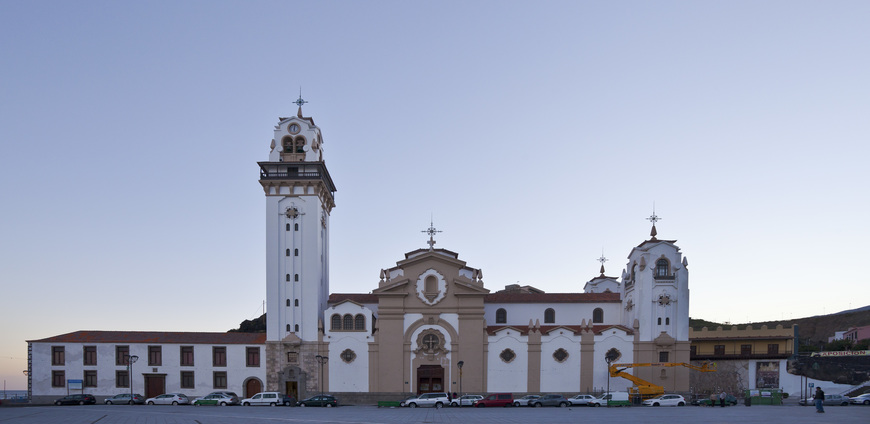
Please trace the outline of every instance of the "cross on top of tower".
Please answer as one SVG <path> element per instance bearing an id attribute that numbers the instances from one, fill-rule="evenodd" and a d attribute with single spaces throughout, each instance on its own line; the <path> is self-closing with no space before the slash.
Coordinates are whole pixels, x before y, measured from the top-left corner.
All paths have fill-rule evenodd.
<path id="1" fill-rule="evenodd" d="M 303 99 L 301 95 L 301 88 L 300 86 L 299 94 L 299 98 L 295 101 L 293 103 L 297 104 L 298 108 L 297 116 L 302 119 L 302 113 L 301 108 L 303 104 L 308 103 L 308 102 L 304 100 Z"/>
<path id="2" fill-rule="evenodd" d="M 596 260 L 601 263 L 601 267 L 600 270 L 601 276 L 604 276 L 604 271 L 605 273 L 604 267 L 604 263 L 609 260 L 605 258 L 602 250 L 602 256 Z"/>
<path id="3" fill-rule="evenodd" d="M 648 220 L 653 223 L 650 235 L 652 237 L 651 240 L 656 240 L 657 231 L 655 226 L 656 222 L 660 221 L 662 219 L 656 215 L 655 212 L 655 206 L 654 206 L 652 215 L 648 218 L 645 218 Z"/>
<path id="4" fill-rule="evenodd" d="M 430 238 L 428 242 L 430 251 L 434 250 L 434 245 L 437 243 L 434 239 L 434 235 L 437 233 L 443 232 L 441 231 L 436 229 L 432 220 L 430 220 L 430 227 L 426 230 L 420 231 L 427 234 L 431 237 Z"/>

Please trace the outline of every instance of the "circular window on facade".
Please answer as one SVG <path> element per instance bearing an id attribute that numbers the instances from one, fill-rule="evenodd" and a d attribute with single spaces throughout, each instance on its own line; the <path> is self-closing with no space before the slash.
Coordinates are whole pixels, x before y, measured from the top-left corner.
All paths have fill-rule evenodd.
<path id="1" fill-rule="evenodd" d="M 567 359 L 569 355 L 567 351 L 562 348 L 558 348 L 553 354 L 553 358 L 558 362 L 563 362 Z"/>
<path id="2" fill-rule="evenodd" d="M 350 363 L 354 361 L 356 357 L 356 354 L 350 349 L 345 349 L 340 355 L 341 359 L 346 363 Z"/>
<path id="3" fill-rule="evenodd" d="M 500 354 L 499 356 L 504 362 L 509 363 L 513 360 L 516 356 L 515 352 L 508 348 L 509 349 L 504 349 Z"/>
<path id="4" fill-rule="evenodd" d="M 614 348 L 612 348 L 607 351 L 605 355 L 605 359 L 607 363 L 612 363 L 620 359 L 621 357 L 621 353 L 618 349 Z"/>

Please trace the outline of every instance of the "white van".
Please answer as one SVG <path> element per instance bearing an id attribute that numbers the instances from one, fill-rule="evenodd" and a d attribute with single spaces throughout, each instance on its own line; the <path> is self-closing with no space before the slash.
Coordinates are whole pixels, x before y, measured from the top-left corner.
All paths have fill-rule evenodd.
<path id="1" fill-rule="evenodd" d="M 610 392 L 602 395 L 589 401 L 586 405 L 595 407 L 600 406 L 608 405 L 613 406 L 630 406 L 629 396 L 629 392 Z"/>

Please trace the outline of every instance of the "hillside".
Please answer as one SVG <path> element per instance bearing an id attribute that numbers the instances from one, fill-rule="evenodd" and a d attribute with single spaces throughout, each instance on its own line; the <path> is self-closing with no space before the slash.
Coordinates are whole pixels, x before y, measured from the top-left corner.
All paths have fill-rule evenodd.
<path id="1" fill-rule="evenodd" d="M 750 323 L 755 328 L 760 328 L 763 324 L 771 328 L 780 324 L 784 327 L 788 327 L 794 324 L 798 325 L 799 336 L 802 344 L 813 344 L 826 343 L 829 337 L 833 336 L 836 331 L 843 331 L 853 327 L 870 326 L 870 306 L 826 315 L 793 319 Z M 703 320 L 690 318 L 690 327 L 697 329 L 706 326 L 712 328 L 720 325 L 724 326 L 728 325 Z M 736 324 L 740 329 L 750 324 Z"/>

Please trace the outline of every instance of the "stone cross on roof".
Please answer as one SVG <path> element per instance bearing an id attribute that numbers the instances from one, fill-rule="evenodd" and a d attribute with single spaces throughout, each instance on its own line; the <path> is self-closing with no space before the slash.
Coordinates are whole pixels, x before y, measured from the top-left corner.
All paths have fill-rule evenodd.
<path id="1" fill-rule="evenodd" d="M 428 242 L 430 251 L 434 250 L 434 245 L 437 243 L 434 239 L 434 235 L 437 233 L 443 232 L 441 231 L 436 229 L 432 220 L 430 220 L 430 227 L 426 230 L 420 231 L 427 234 L 431 237 L 430 238 Z"/>

